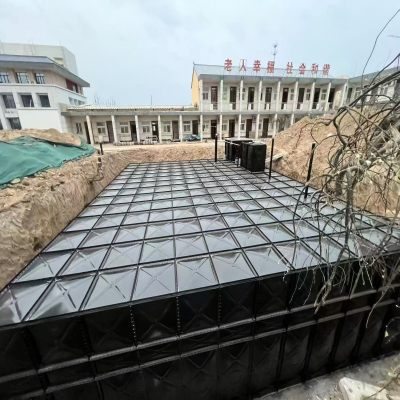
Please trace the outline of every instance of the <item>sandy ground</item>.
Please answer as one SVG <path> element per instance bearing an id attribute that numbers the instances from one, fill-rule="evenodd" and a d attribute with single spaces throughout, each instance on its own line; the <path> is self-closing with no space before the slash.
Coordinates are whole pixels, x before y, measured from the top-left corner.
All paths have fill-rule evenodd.
<path id="1" fill-rule="evenodd" d="M 388 374 L 394 367 L 399 365 L 399 355 L 395 355 L 378 360 L 355 366 L 345 370 L 339 371 L 327 376 L 311 380 L 302 385 L 298 385 L 275 394 L 261 398 L 267 400 L 345 400 L 339 387 L 339 382 L 341 378 L 345 377 L 373 384 L 379 387 L 383 387 L 390 379 Z M 400 381 L 393 381 L 387 388 L 388 392 L 394 394 L 400 394 Z"/>

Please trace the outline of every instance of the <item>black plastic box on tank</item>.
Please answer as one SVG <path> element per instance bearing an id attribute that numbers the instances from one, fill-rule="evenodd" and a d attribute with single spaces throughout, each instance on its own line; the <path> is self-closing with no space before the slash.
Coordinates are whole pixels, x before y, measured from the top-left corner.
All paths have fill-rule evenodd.
<path id="1" fill-rule="evenodd" d="M 0 398 L 71 399 L 245 399 L 262 396 L 288 386 L 398 349 L 400 344 L 394 331 L 384 336 L 385 324 L 398 310 L 395 306 L 396 290 L 388 293 L 366 322 L 372 306 L 381 295 L 379 277 L 360 279 L 357 255 L 373 247 L 387 228 L 385 221 L 373 216 L 359 221 L 361 235 L 353 240 L 337 279 L 346 271 L 348 279 L 331 292 L 325 306 L 315 312 L 314 301 L 325 277 L 325 263 L 336 259 L 344 239 L 341 221 L 317 224 L 307 201 L 295 207 L 303 185 L 275 172 L 269 182 L 266 173 L 253 174 L 228 162 L 193 161 L 176 163 L 131 164 L 4 289 L 0 296 Z M 397 230 L 387 248 L 387 266 L 393 265 L 400 249 Z M 323 208 L 327 217 L 336 214 L 343 205 Z M 320 244 L 318 238 L 322 225 L 325 235 Z"/>

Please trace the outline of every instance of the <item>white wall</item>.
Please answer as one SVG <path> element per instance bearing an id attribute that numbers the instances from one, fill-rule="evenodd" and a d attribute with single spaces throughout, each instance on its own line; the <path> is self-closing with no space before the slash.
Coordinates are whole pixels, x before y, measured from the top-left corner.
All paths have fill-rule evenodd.
<path id="1" fill-rule="evenodd" d="M 76 75 L 78 75 L 78 71 L 76 61 L 74 54 L 64 47 L 62 46 L 41 45 L 31 44 L 9 43 L 0 42 L 0 54 L 26 55 L 41 56 L 46 56 L 58 62 L 63 65 L 70 71 Z"/>
<path id="2" fill-rule="evenodd" d="M 53 128 L 59 130 L 61 133 L 63 130 L 63 126 L 62 126 L 58 110 L 54 109 L 31 109 L 27 108 L 25 109 L 19 110 L 19 116 L 22 128 L 37 129 L 46 129 Z"/>

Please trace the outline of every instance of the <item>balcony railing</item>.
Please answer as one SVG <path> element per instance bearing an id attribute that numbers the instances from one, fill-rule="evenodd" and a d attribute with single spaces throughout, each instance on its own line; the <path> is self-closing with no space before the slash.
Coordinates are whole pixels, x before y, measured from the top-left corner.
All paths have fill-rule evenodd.
<path id="1" fill-rule="evenodd" d="M 232 102 L 234 103 L 230 103 L 229 106 L 229 110 L 236 110 L 236 102 Z"/>
<path id="2" fill-rule="evenodd" d="M 265 102 L 264 105 L 264 110 L 271 110 L 271 102 Z"/>
<path id="3" fill-rule="evenodd" d="M 215 103 L 211 103 L 210 106 L 210 110 L 217 110 L 218 108 L 218 104 L 216 101 Z"/>
<path id="4" fill-rule="evenodd" d="M 301 102 L 298 102 L 297 105 L 297 110 L 303 110 L 304 106 L 305 105 Z"/>
<path id="5" fill-rule="evenodd" d="M 282 102 L 281 105 L 281 110 L 287 110 L 287 103 L 286 102 Z"/>
<path id="6" fill-rule="evenodd" d="M 247 109 L 250 110 L 254 110 L 254 103 L 248 103 L 248 105 Z"/>

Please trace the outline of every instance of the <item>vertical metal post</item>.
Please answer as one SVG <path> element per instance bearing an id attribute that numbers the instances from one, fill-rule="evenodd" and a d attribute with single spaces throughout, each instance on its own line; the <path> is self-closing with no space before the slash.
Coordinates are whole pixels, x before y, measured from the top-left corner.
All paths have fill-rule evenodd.
<path id="1" fill-rule="evenodd" d="M 100 154 L 103 155 L 104 155 L 103 146 L 101 142 L 99 143 L 100 145 Z"/>
<path id="2" fill-rule="evenodd" d="M 215 137 L 215 162 L 217 162 L 217 158 L 218 144 L 218 134 L 216 134 Z"/>
<path id="3" fill-rule="evenodd" d="M 311 153 L 309 163 L 308 171 L 307 176 L 306 183 L 310 180 L 312 168 L 313 160 L 316 145 L 315 141 L 312 145 Z M 308 184 L 306 184 L 305 188 L 304 199 L 306 199 L 308 195 Z"/>
<path id="4" fill-rule="evenodd" d="M 269 180 L 271 179 L 272 167 L 272 161 L 274 149 L 274 138 L 272 138 L 271 151 L 270 157 L 269 174 Z"/>

